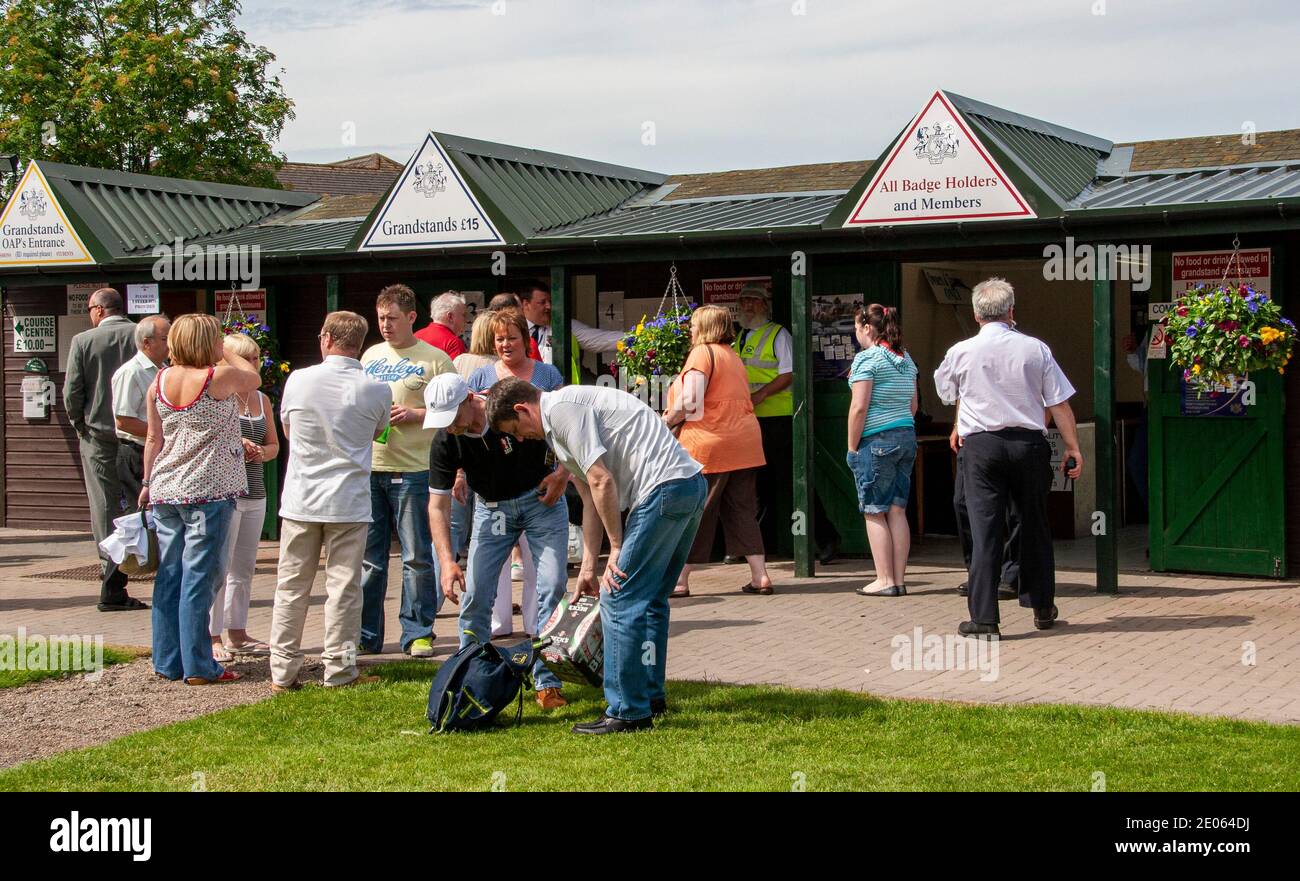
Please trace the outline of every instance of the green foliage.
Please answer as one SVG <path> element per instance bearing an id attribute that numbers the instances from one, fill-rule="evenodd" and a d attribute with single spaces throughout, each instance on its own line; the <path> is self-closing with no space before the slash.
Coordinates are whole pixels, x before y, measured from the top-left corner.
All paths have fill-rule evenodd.
<path id="1" fill-rule="evenodd" d="M 1096 707 L 1037 705 L 972 705 L 880 699 L 865 694 L 695 682 L 669 682 L 669 712 L 651 732 L 583 739 L 568 731 L 575 722 L 594 720 L 606 706 L 599 688 L 565 686 L 570 706 L 544 714 L 528 699 L 520 726 L 479 733 L 430 736 L 424 714 L 433 664 L 407 662 L 371 668 L 383 681 L 347 689 L 311 688 L 0 771 L 0 790 L 190 790 L 195 769 L 203 769 L 208 790 L 446 791 L 663 790 L 1090 790 L 1102 768 L 1107 790 L 1295 790 L 1300 784 L 1300 727 Z"/>
<path id="2" fill-rule="evenodd" d="M 285 159 L 271 147 L 294 112 L 278 76 L 267 74 L 273 53 L 249 42 L 233 21 L 241 8 L 238 0 L 207 0 L 198 4 L 173 0 L 0 0 L 0 154 L 121 170 L 230 183 L 277 187 L 274 171 Z"/>
<path id="3" fill-rule="evenodd" d="M 278 344 L 268 325 L 264 323 L 255 314 L 234 314 L 223 320 L 223 334 L 246 334 L 257 344 L 261 354 L 261 362 L 259 368 L 262 379 L 261 391 L 266 394 L 273 404 L 278 404 L 285 380 L 290 372 L 290 363 L 278 357 Z"/>
<path id="4" fill-rule="evenodd" d="M 1282 373 L 1291 356 L 1296 326 L 1283 316 L 1277 303 L 1247 284 L 1236 285 L 1227 283 L 1213 287 L 1199 286 L 1189 291 L 1172 306 L 1169 315 L 1167 332 L 1171 360 L 1183 370 L 1184 380 L 1207 390 L 1229 382 L 1231 376 L 1241 380 L 1252 371 L 1275 370 Z"/>
<path id="5" fill-rule="evenodd" d="M 675 306 L 647 321 L 644 315 L 631 334 L 618 343 L 616 367 L 623 367 L 631 376 L 646 377 L 657 376 L 674 377 L 681 371 L 690 349 L 690 324 L 691 308 L 688 304 Z"/>

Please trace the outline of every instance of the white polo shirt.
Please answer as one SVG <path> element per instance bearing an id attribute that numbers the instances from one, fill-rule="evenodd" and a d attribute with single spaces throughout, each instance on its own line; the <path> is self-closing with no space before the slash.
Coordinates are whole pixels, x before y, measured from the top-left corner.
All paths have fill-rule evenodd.
<path id="1" fill-rule="evenodd" d="M 147 405 L 147 394 L 149 387 L 157 375 L 159 369 L 143 352 L 139 352 L 116 371 L 111 378 L 113 415 L 135 418 L 147 424 L 148 420 Z M 115 428 L 118 439 L 144 444 L 145 438 L 132 435 L 128 432 Z"/>
<path id="2" fill-rule="evenodd" d="M 291 372 L 287 380 L 281 402 L 281 417 L 287 425 L 289 456 L 279 515 L 290 520 L 313 522 L 369 523 L 372 519 L 370 480 L 374 435 L 388 424 L 393 397 L 387 384 L 374 382 L 366 375 L 359 360 L 331 354 L 321 364 Z"/>
<path id="3" fill-rule="evenodd" d="M 938 396 L 948 405 L 960 400 L 957 431 L 964 438 L 973 433 L 1012 428 L 1046 431 L 1045 409 L 1068 400 L 1076 391 L 1056 363 L 1048 346 L 1040 340 L 1020 333 L 1001 321 L 982 325 L 977 335 L 952 345 L 934 376 Z"/>
<path id="4" fill-rule="evenodd" d="M 633 395 L 612 387 L 585 385 L 572 385 L 541 395 L 541 419 L 546 438 L 557 458 L 570 472 L 585 480 L 588 469 L 601 457 L 618 487 L 620 509 L 625 510 L 637 507 L 658 485 L 671 480 L 692 477 L 702 471 L 702 466 L 689 455 L 654 411 Z"/>

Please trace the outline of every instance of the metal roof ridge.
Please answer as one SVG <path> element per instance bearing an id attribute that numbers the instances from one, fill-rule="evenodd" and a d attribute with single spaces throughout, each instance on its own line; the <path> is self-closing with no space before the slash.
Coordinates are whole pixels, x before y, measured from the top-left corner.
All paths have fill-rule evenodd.
<path id="1" fill-rule="evenodd" d="M 1112 141 L 1037 118 L 1028 116 L 974 99 L 946 90 L 941 90 L 961 112 L 987 117 L 991 119 L 1070 142 L 1106 154 L 1110 153 L 1115 145 Z"/>
<path id="2" fill-rule="evenodd" d="M 290 190 L 217 183 L 193 179 L 185 179 L 68 164 L 34 159 L 48 178 L 52 177 L 71 182 L 99 184 L 160 192 L 171 192 L 188 196 L 203 196 L 306 206 L 321 198 L 321 194 Z"/>
<path id="3" fill-rule="evenodd" d="M 1266 161 L 1250 163 L 1228 164 L 1152 169 L 1105 175 L 1099 175 L 1098 179 L 1113 180 L 1127 178 L 1137 178 L 1149 176 L 1171 176 L 1181 174 L 1193 174 L 1209 172 L 1274 168 L 1300 167 L 1300 158 L 1295 159 Z"/>
<path id="4" fill-rule="evenodd" d="M 664 199 L 652 204 L 673 205 L 684 205 L 702 203 L 767 199 L 801 198 L 820 197 L 841 197 L 848 192 L 848 187 L 830 190 L 789 191 L 711 196 L 690 197 L 678 199 Z"/>
<path id="5" fill-rule="evenodd" d="M 668 175 L 643 169 L 638 169 L 570 155 L 482 140 L 441 132 L 433 131 L 434 135 L 445 148 L 509 162 L 516 162 L 570 172 L 587 173 L 657 185 L 665 181 Z"/>

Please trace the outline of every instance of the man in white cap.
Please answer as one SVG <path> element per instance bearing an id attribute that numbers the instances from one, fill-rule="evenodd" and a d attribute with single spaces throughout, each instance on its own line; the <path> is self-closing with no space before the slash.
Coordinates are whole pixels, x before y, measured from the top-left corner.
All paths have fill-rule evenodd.
<path id="1" fill-rule="evenodd" d="M 524 535 L 536 570 L 536 621 L 541 625 L 553 614 L 567 587 L 568 508 L 563 494 L 569 478 L 565 469 L 557 468 L 544 440 L 521 441 L 490 429 L 486 411 L 486 396 L 470 392 L 465 380 L 455 373 L 433 377 L 425 388 L 425 429 L 438 429 L 432 441 L 429 461 L 430 489 L 429 516 L 436 557 L 435 570 L 444 596 L 461 605 L 459 624 L 461 646 L 490 638 L 491 616 L 501 573 L 514 547 Z M 451 495 L 461 480 L 475 493 L 474 520 L 468 558 L 468 579 L 459 567 L 451 538 Z M 560 680 L 538 658 L 533 670 L 537 702 L 544 710 L 565 706 Z M 458 584 L 464 596 L 463 604 L 457 593 Z"/>

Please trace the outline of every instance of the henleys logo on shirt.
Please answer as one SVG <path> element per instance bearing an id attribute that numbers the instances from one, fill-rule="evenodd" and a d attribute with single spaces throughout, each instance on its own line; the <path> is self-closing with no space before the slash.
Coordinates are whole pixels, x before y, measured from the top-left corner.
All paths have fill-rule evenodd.
<path id="1" fill-rule="evenodd" d="M 425 374 L 425 368 L 421 365 L 411 362 L 408 358 L 403 358 L 394 364 L 386 358 L 379 358 L 368 362 L 365 366 L 365 373 L 375 380 L 388 383 L 403 381 L 413 377 L 423 378 Z"/>

